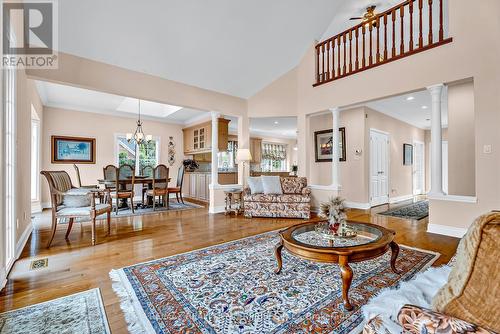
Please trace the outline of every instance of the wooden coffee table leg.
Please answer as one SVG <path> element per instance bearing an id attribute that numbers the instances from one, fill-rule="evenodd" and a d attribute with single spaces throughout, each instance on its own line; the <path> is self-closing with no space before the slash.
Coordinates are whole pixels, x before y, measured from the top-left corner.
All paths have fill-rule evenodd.
<path id="1" fill-rule="evenodd" d="M 281 240 L 275 247 L 275 254 L 278 266 L 277 267 L 275 270 L 275 273 L 278 274 L 281 272 L 282 266 L 282 254 L 283 244 Z"/>
<path id="2" fill-rule="evenodd" d="M 395 263 L 396 265 L 396 260 L 398 256 L 399 252 L 399 247 L 396 242 L 392 241 L 390 244 L 391 250 L 391 268 L 394 273 L 400 273 L 396 268 Z"/>
<path id="3" fill-rule="evenodd" d="M 353 272 L 351 268 L 348 263 L 348 257 L 344 256 L 340 256 L 339 259 L 339 264 L 341 272 L 342 282 L 342 295 L 344 306 L 348 311 L 352 310 L 353 308 L 351 304 L 350 305 L 349 297 L 348 295 L 353 276 Z"/>

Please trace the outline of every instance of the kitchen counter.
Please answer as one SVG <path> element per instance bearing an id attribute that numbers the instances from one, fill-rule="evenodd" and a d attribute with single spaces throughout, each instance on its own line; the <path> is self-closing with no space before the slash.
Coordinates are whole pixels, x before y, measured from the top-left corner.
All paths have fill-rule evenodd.
<path id="1" fill-rule="evenodd" d="M 238 182 L 238 175 L 236 171 L 218 171 L 218 180 L 219 184 L 237 184 Z M 187 178 L 185 179 L 188 179 L 190 174 L 193 177 L 197 175 L 203 176 L 207 177 L 212 175 L 210 171 L 195 171 L 193 172 L 186 172 Z"/>

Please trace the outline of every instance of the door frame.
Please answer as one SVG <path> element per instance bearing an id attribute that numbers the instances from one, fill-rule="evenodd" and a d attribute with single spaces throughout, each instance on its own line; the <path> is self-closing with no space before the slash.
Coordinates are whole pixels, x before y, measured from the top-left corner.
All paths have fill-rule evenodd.
<path id="1" fill-rule="evenodd" d="M 387 204 L 389 203 L 390 193 L 390 181 L 391 181 L 390 177 L 391 173 L 390 164 L 391 160 L 390 159 L 391 156 L 390 151 L 391 136 L 389 132 L 384 131 L 373 128 L 369 128 L 369 159 L 368 164 L 369 162 L 369 166 L 368 173 L 369 171 L 368 184 L 368 196 L 370 207 L 372 207 Z M 371 179 L 372 171 L 372 166 L 371 159 L 372 155 L 371 146 L 371 136 L 372 132 L 373 132 L 387 136 L 387 181 L 388 188 L 387 199 L 387 203 L 378 203 L 374 205 L 371 197 L 372 191 Z"/>
<path id="2" fill-rule="evenodd" d="M 413 155 L 412 176 L 412 195 L 414 196 L 418 195 L 422 195 L 426 193 L 426 160 L 425 158 L 426 146 L 424 141 L 414 139 L 413 142 Z M 416 150 L 415 149 L 416 145 L 414 144 L 418 144 L 422 145 L 422 165 L 421 167 L 423 172 L 422 175 L 422 183 L 423 189 L 421 189 L 421 193 L 417 194 L 416 195 L 415 188 L 415 180 L 414 176 L 415 170 L 415 154 Z"/>

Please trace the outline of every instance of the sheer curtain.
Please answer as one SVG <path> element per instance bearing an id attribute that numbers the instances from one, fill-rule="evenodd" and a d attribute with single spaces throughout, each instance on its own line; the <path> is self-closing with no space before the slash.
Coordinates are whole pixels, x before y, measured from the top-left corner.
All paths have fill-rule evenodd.
<path id="1" fill-rule="evenodd" d="M 287 146 L 289 145 L 284 144 L 266 143 L 262 143 L 262 158 L 261 167 L 262 171 L 267 172 L 278 172 L 287 171 Z"/>

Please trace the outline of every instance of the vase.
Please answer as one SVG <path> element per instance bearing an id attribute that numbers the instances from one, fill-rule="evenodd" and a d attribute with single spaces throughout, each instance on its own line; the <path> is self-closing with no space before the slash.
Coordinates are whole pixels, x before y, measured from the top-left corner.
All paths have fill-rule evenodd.
<path id="1" fill-rule="evenodd" d="M 339 221 L 337 219 L 330 217 L 328 223 L 329 229 L 335 233 L 337 233 L 338 229 L 339 229 L 340 225 Z"/>

